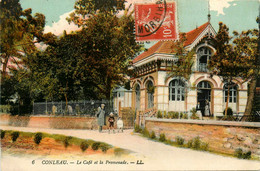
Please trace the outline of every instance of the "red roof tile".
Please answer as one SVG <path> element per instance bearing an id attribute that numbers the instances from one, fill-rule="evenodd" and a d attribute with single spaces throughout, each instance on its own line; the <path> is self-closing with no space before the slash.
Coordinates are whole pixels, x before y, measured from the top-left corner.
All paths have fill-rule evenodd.
<path id="1" fill-rule="evenodd" d="M 193 43 L 198 36 L 202 33 L 209 24 L 209 22 L 206 23 L 195 29 L 190 31 L 187 33 L 186 32 L 186 37 L 187 39 L 184 44 L 184 46 L 187 46 Z"/>
<path id="2" fill-rule="evenodd" d="M 161 53 L 170 54 L 174 53 L 172 46 L 173 47 L 175 43 L 174 41 L 159 41 L 151 47 L 149 49 L 138 56 L 133 60 L 133 63 L 135 63 L 150 56 L 151 55 L 157 53 Z M 188 39 L 184 42 L 184 46 L 187 46 L 193 43 L 195 40 L 203 31 L 209 24 L 208 22 L 199 27 L 187 33 L 186 34 L 186 39 Z"/>

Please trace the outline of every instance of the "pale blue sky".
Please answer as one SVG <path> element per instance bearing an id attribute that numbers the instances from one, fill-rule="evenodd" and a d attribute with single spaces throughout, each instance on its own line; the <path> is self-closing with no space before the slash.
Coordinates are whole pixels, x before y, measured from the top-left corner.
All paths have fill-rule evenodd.
<path id="1" fill-rule="evenodd" d="M 217 32 L 218 28 L 218 23 L 221 21 L 230 27 L 230 31 L 236 30 L 240 32 L 243 30 L 257 28 L 256 18 L 259 13 L 259 0 L 210 0 L 213 1 L 218 1 L 217 4 L 221 1 L 228 1 L 225 3 L 231 5 L 227 8 L 222 8 L 224 15 L 216 11 L 210 11 L 211 15 L 211 23 Z M 182 32 L 187 32 L 207 22 L 208 6 L 208 0 L 177 0 L 178 17 L 179 29 Z M 23 9 L 32 8 L 34 13 L 38 12 L 43 13 L 46 17 L 46 26 L 52 27 L 54 22 L 58 23 L 60 20 L 60 16 L 66 13 L 71 12 L 74 8 L 74 0 L 20 0 Z M 133 1 L 135 0 L 128 0 Z"/>

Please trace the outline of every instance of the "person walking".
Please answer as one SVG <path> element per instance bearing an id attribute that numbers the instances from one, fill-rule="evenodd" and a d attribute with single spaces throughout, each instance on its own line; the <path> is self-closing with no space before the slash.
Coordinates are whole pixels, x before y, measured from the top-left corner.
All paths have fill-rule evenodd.
<path id="1" fill-rule="evenodd" d="M 114 126 L 115 119 L 113 113 L 111 112 L 108 119 L 109 125 L 109 134 L 111 129 L 113 130 L 113 133 L 115 133 Z"/>
<path id="2" fill-rule="evenodd" d="M 98 110 L 96 114 L 98 126 L 99 126 L 99 132 L 102 132 L 102 127 L 104 126 L 105 120 L 105 109 L 104 111 L 105 104 L 101 104 L 101 107 L 98 107 Z"/>

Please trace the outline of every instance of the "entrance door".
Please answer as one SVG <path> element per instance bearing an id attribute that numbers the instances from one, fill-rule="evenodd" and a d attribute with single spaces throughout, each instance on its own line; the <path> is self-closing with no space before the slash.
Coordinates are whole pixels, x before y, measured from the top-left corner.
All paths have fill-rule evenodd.
<path id="1" fill-rule="evenodd" d="M 210 105 L 211 99 L 211 88 L 210 84 L 206 81 L 204 81 L 200 82 L 197 86 L 197 103 L 201 104 L 200 105 L 200 107 L 202 114 L 203 115 L 204 115 L 205 109 L 205 107 L 208 101 L 208 105 Z M 210 109 L 210 106 L 207 107 Z"/>

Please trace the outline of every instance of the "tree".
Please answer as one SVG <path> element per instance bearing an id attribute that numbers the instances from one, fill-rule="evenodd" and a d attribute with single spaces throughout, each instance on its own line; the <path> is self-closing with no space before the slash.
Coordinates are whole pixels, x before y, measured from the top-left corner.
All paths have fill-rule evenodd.
<path id="1" fill-rule="evenodd" d="M 39 38 L 43 36 L 43 30 L 45 23 L 45 18 L 43 14 L 36 13 L 34 17 L 31 14 L 32 10 L 30 9 L 22 10 L 19 0 L 2 0 L 0 3 L 0 19 L 1 23 L 0 27 L 1 45 L 0 43 L 1 49 L 1 63 L 3 63 L 2 78 L 2 82 L 6 76 L 6 72 L 8 61 L 9 63 L 10 58 L 14 58 L 13 59 L 17 65 L 22 60 L 15 60 L 18 58 L 23 59 L 26 53 L 31 53 L 37 49 L 33 44 L 40 41 L 35 38 L 39 37 Z"/>
<path id="2" fill-rule="evenodd" d="M 216 52 L 211 58 L 210 62 L 210 66 L 212 69 L 212 73 L 221 76 L 226 83 L 227 81 L 228 87 L 228 95 L 227 99 L 229 98 L 229 91 L 232 86 L 235 86 L 232 83 L 233 78 L 238 77 L 242 78 L 246 81 L 250 80 L 249 81 L 249 91 L 246 109 L 245 112 L 246 115 L 251 114 L 252 106 L 252 102 L 254 98 L 254 92 L 256 85 L 256 77 L 259 73 L 256 69 L 256 65 L 255 61 L 258 54 L 257 45 L 259 30 L 252 30 L 244 31 L 240 34 L 234 30 L 233 35 L 235 36 L 231 37 L 229 35 L 229 30 L 227 26 L 223 23 L 219 23 L 219 30 L 215 38 L 215 42 Z M 225 115 L 227 114 L 228 100 L 227 100 L 226 107 Z"/>
<path id="3" fill-rule="evenodd" d="M 87 82 L 89 86 L 95 87 L 99 92 L 99 93 L 104 95 L 106 99 L 110 99 L 111 91 L 116 85 L 124 82 L 125 78 L 125 74 L 127 70 L 128 63 L 132 56 L 140 50 L 140 46 L 135 42 L 135 38 L 133 33 L 134 27 L 134 20 L 132 16 L 133 11 L 129 13 L 129 9 L 126 9 L 124 15 L 120 17 L 116 15 L 120 10 L 124 9 L 124 1 L 106 1 L 96 0 L 92 1 L 84 0 L 80 0 L 75 3 L 75 12 L 71 14 L 68 21 L 73 22 L 83 29 L 76 34 L 80 34 L 82 38 L 82 56 L 84 60 L 80 63 L 80 70 L 86 74 L 86 79 L 82 82 Z"/>
<path id="4" fill-rule="evenodd" d="M 186 78 L 184 79 L 189 80 L 190 76 L 192 73 L 192 69 L 194 62 L 194 56 L 195 52 L 194 49 L 188 52 L 185 50 L 184 43 L 186 41 L 186 37 L 185 33 L 184 33 L 180 35 L 180 40 L 176 41 L 176 42 L 172 47 L 173 51 L 178 59 L 178 61 L 174 64 L 172 65 L 170 69 L 171 70 L 168 74 L 168 77 L 171 77 L 176 76 Z"/>

